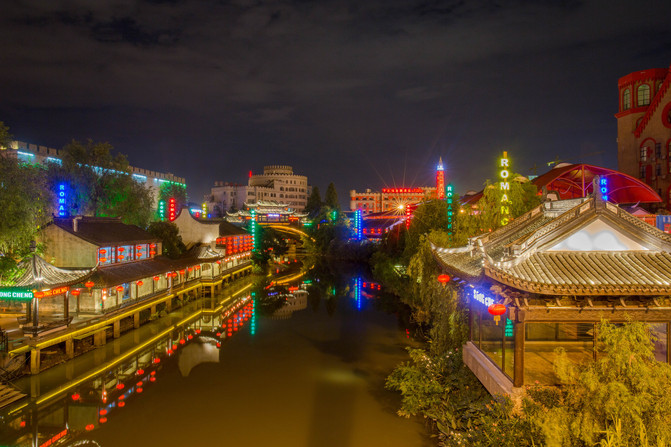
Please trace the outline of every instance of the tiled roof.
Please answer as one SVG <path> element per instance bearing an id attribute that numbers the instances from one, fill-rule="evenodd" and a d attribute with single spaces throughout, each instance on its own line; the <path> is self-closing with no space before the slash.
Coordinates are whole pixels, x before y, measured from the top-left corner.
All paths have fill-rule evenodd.
<path id="1" fill-rule="evenodd" d="M 219 235 L 222 236 L 244 235 L 248 235 L 249 233 L 241 228 L 237 226 L 230 223 L 231 222 L 221 221 L 219 228 Z"/>
<path id="2" fill-rule="evenodd" d="M 86 280 L 92 273 L 93 269 L 85 269 L 71 270 L 59 268 L 54 266 L 37 255 L 35 258 L 35 274 L 33 273 L 32 262 L 32 258 L 26 260 L 21 263 L 20 268 L 25 268 L 24 274 L 16 280 L 15 286 L 24 287 L 55 288 L 65 286 L 69 286 Z"/>
<path id="3" fill-rule="evenodd" d="M 139 243 L 149 243 L 160 242 L 160 240 L 148 232 L 134 225 L 129 225 L 122 223 L 118 218 L 101 218 L 97 217 L 77 216 L 79 217 L 59 218 L 55 218 L 52 224 L 76 236 L 99 246 L 110 245 L 123 245 Z M 75 232 L 73 219 L 77 219 Z"/>
<path id="4" fill-rule="evenodd" d="M 635 218 L 613 204 L 604 202 L 597 197 L 584 201 L 571 201 L 575 206 L 566 211 L 559 202 L 546 203 L 515 220 L 509 225 L 492 233 L 470 239 L 468 246 L 452 249 L 433 246 L 434 256 L 443 269 L 466 279 L 478 280 L 486 276 L 518 289 L 538 294 L 593 295 L 671 295 L 671 236 Z M 610 251 L 546 251 L 572 232 L 597 219 L 604 221 L 643 244 L 646 250 Z"/>
<path id="5" fill-rule="evenodd" d="M 507 269 L 501 269 L 494 266 L 487 266 L 487 275 L 499 281 L 530 292 L 549 294 L 592 295 L 658 295 L 671 293 L 671 253 L 629 252 L 543 252 L 534 254 L 523 261 Z"/>

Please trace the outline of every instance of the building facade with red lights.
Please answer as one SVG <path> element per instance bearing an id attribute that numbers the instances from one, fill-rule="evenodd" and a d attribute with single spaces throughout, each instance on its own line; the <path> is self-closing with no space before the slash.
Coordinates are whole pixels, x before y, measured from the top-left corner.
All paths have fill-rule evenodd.
<path id="1" fill-rule="evenodd" d="M 616 115 L 618 126 L 618 170 L 643 181 L 662 197 L 664 208 L 671 209 L 671 88 L 671 70 L 667 68 L 660 68 L 633 72 L 618 80 L 619 98 L 619 107 Z"/>
<path id="2" fill-rule="evenodd" d="M 360 208 L 364 215 L 374 213 L 398 210 L 399 213 L 403 214 L 406 207 L 411 204 L 415 204 L 430 199 L 436 198 L 436 187 L 415 187 L 413 188 L 383 188 L 381 192 L 376 192 L 366 189 L 365 192 L 359 192 L 355 190 L 350 190 L 350 210 L 354 211 Z"/>

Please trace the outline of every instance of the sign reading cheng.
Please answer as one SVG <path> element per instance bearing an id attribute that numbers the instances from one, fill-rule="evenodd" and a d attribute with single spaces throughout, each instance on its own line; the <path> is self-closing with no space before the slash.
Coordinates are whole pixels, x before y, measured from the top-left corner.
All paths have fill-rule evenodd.
<path id="1" fill-rule="evenodd" d="M 31 300 L 34 296 L 33 291 L 25 288 L 9 287 L 11 288 L 4 288 L 0 289 L 0 299 L 7 300 Z"/>

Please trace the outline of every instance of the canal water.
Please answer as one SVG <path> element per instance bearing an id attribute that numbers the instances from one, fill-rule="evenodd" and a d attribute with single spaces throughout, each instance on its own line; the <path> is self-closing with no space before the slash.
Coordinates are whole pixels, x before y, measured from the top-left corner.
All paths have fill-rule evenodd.
<path id="1" fill-rule="evenodd" d="M 406 347 L 414 345 L 406 326 L 406 310 L 378 284 L 371 282 L 366 272 L 355 268 L 338 271 L 331 266 L 310 267 L 295 263 L 288 268 L 280 265 L 271 277 L 235 284 L 216 297 L 191 302 L 173 313 L 69 362 L 16 383 L 30 396 L 1 415 L 0 445 L 47 447 L 51 445 L 91 446 L 182 446 L 215 445 L 296 447 L 433 446 L 422 420 L 397 417 L 400 396 L 383 388 L 385 379 L 397 363 L 407 360 Z"/>

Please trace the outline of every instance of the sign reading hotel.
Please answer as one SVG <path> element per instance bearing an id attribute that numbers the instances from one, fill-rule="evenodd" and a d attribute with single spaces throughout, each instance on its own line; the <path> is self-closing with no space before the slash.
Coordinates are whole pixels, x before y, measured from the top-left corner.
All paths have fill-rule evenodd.
<path id="1" fill-rule="evenodd" d="M 27 300 L 32 300 L 33 296 L 33 291 L 25 288 L 13 287 L 9 287 L 0 289 L 0 299 L 5 300 L 14 300 L 18 301 Z"/>
<path id="2" fill-rule="evenodd" d="M 510 201 L 508 196 L 510 193 L 510 183 L 509 179 L 510 175 L 510 163 L 507 154 L 505 150 L 499 164 L 500 189 L 502 193 L 500 204 L 500 209 L 501 225 L 504 226 L 508 224 L 510 220 Z"/>

